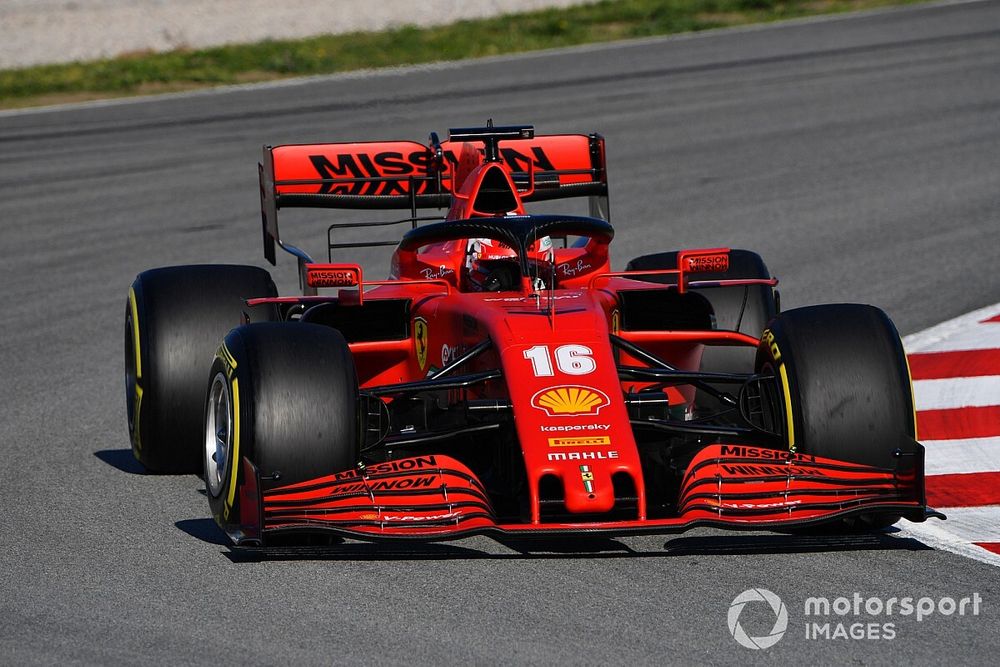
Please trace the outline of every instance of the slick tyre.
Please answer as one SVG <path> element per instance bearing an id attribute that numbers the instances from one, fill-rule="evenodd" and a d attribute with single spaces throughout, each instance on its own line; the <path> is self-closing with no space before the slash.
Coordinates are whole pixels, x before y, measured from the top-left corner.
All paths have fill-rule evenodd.
<path id="1" fill-rule="evenodd" d="M 911 454 L 915 449 L 915 420 L 910 377 L 904 351 L 895 326 L 884 312 L 872 306 L 853 304 L 830 304 L 794 309 L 782 313 L 769 323 L 762 335 L 756 358 L 757 371 L 777 377 L 786 414 L 786 439 L 790 447 L 801 453 L 889 469 L 896 467 L 899 453 Z M 900 517 L 875 515 L 861 517 L 855 528 L 878 528 L 894 523 Z"/>
<path id="2" fill-rule="evenodd" d="M 228 331 L 239 324 L 245 312 L 253 322 L 275 320 L 279 317 L 274 306 L 246 307 L 245 298 L 277 296 L 276 288 L 267 271 L 255 267 L 232 265 L 198 265 L 159 268 L 140 273 L 130 288 L 125 310 L 124 355 L 127 422 L 133 453 L 148 471 L 159 473 L 189 473 L 202 471 L 201 446 L 205 389 L 204 378 L 216 351 Z"/>
<path id="3" fill-rule="evenodd" d="M 204 417 L 202 458 L 206 487 L 213 515 L 224 528 L 239 522 L 240 487 L 245 473 L 241 462 L 244 457 L 255 465 L 260 475 L 262 490 L 288 485 L 352 468 L 359 459 L 358 383 L 353 359 L 346 340 L 336 329 L 307 323 L 289 322 L 252 324 L 236 328 L 228 334 L 211 368 Z"/>
<path id="4" fill-rule="evenodd" d="M 697 290 L 698 294 L 706 298 L 713 308 L 717 329 L 738 331 L 756 337 L 778 310 L 775 290 L 767 285 L 725 287 Z M 752 372 L 755 357 L 753 348 L 735 347 L 707 346 L 702 357 L 702 370 L 709 372 Z M 696 274 L 698 280 L 769 279 L 771 275 L 761 257 L 752 251 L 736 249 L 730 251 L 730 266 L 726 272 L 710 272 Z M 628 263 L 626 270 L 652 270 L 677 268 L 677 251 L 672 251 L 638 257 Z M 675 282 L 675 276 L 650 276 L 644 280 L 652 282 Z"/>

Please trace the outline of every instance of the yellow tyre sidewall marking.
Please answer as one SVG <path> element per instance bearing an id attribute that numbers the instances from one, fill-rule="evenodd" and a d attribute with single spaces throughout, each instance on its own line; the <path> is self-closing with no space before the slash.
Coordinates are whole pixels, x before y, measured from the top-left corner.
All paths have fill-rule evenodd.
<path id="1" fill-rule="evenodd" d="M 139 333 L 139 320 L 137 310 L 137 304 L 134 289 L 130 287 L 129 292 L 129 302 L 132 318 L 132 329 L 136 370 L 136 375 L 137 379 L 142 377 L 141 359 Z"/>
<path id="2" fill-rule="evenodd" d="M 130 287 L 128 296 L 132 322 L 132 332 L 136 372 L 136 381 L 133 388 L 135 394 L 133 412 L 133 441 L 137 450 L 142 450 L 140 423 L 141 413 L 141 405 L 143 390 L 138 381 L 142 376 L 139 323 L 136 298 L 134 289 Z"/>
<path id="3" fill-rule="evenodd" d="M 135 383 L 134 388 L 135 393 L 133 425 L 133 439 L 137 450 L 142 450 L 140 423 L 141 411 L 141 405 L 143 392 L 142 387 Z"/>
<path id="4" fill-rule="evenodd" d="M 778 368 L 783 389 L 787 428 L 787 437 L 789 450 L 794 452 L 796 448 L 791 396 L 790 386 L 784 361 L 774 335 L 769 329 L 765 329 L 761 336 L 761 341 L 766 345 L 774 363 Z"/>
<path id="5" fill-rule="evenodd" d="M 240 412 L 238 379 L 234 377 L 231 381 L 232 397 L 233 427 L 232 442 L 230 456 L 230 471 L 224 515 L 227 520 L 233 506 L 236 492 L 238 472 L 240 464 L 239 454 L 240 434 Z"/>
<path id="6" fill-rule="evenodd" d="M 792 451 L 795 451 L 795 438 L 791 398 L 790 386 L 784 363 L 779 366 L 779 372 L 783 388 L 785 408 L 786 412 L 788 449 Z"/>

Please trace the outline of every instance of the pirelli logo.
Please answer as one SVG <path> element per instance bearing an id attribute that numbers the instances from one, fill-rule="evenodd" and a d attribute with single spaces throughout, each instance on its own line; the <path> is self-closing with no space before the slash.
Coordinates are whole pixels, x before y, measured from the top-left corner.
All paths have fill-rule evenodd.
<path id="1" fill-rule="evenodd" d="M 548 438 L 548 443 L 550 447 L 593 446 L 609 446 L 611 441 L 609 436 L 578 436 L 576 437 L 564 437 Z"/>

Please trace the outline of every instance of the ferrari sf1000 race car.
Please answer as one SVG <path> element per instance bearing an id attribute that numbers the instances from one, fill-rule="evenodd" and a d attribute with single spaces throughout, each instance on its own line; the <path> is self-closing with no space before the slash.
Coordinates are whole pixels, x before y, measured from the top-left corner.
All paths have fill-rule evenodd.
<path id="1" fill-rule="evenodd" d="M 917 442 L 910 376 L 898 333 L 888 317 L 876 307 L 852 304 L 819 305 L 780 312 L 775 280 L 757 253 L 721 248 L 668 251 L 633 258 L 624 271 L 612 271 L 605 142 L 600 135 L 536 135 L 531 126 L 488 127 L 452 129 L 448 140 L 363 142 L 265 147 L 259 169 L 265 259 L 274 264 L 277 247 L 296 257 L 303 295 L 279 296 L 267 270 L 227 265 L 176 266 L 143 271 L 130 287 L 125 315 L 125 358 L 128 426 L 134 455 L 151 472 L 203 472 L 212 515 L 236 545 L 261 546 L 308 536 L 441 540 L 471 535 L 649 534 L 705 526 L 780 529 L 832 522 L 866 529 L 935 515 L 924 503 L 923 447 Z M 325 263 L 281 239 L 277 211 L 294 207 L 409 210 L 405 219 L 330 223 Z M 375 245 L 395 245 L 388 280 L 369 280 L 358 263 L 334 262 L 335 254 Z M 570 197 L 586 198 L 590 215 L 528 214 L 526 204 Z M 409 227 L 394 241 L 347 242 L 344 229 L 383 230 L 392 224 Z M 448 211 L 441 217 L 419 216 L 428 207 Z"/>

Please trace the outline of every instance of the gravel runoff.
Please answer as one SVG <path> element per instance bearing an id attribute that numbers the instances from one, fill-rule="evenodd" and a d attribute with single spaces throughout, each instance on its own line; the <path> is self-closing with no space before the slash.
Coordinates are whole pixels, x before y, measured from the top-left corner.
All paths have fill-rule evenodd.
<path id="1" fill-rule="evenodd" d="M 283 38 L 299 38 L 321 34 L 376 30 L 408 24 L 425 26 L 528 10 L 584 4 L 585 0 L 328 0 L 320 3 L 313 0 L 145 0 L 0 0 L 0 69 L 109 57 L 132 52 L 165 51 L 183 47 L 200 47 Z"/>

